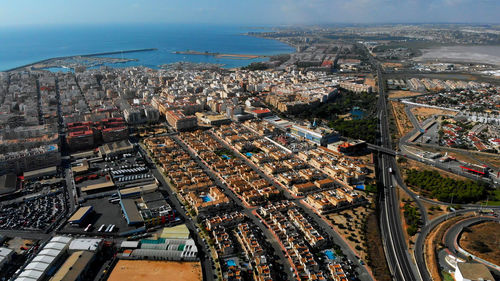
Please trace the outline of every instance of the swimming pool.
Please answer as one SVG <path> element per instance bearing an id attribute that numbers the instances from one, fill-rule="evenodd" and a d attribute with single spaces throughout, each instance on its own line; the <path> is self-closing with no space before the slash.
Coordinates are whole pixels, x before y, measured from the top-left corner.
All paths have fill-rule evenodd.
<path id="1" fill-rule="evenodd" d="M 355 188 L 361 190 L 365 190 L 365 186 L 363 184 L 359 184 L 358 186 L 357 184 Z"/>
<path id="2" fill-rule="evenodd" d="M 333 260 L 337 259 L 336 258 L 334 253 L 330 250 L 327 250 L 324 252 L 328 259 Z"/>
<path id="3" fill-rule="evenodd" d="M 253 154 L 251 152 L 247 152 L 244 154 L 248 157 L 252 157 Z"/>
<path id="4" fill-rule="evenodd" d="M 221 154 L 221 157 L 227 160 L 231 159 L 232 158 L 227 155 L 223 154 L 222 156 Z"/>
<path id="5" fill-rule="evenodd" d="M 210 202 L 214 200 L 210 197 L 211 196 L 206 195 L 202 196 L 201 197 L 203 202 Z"/>
<path id="6" fill-rule="evenodd" d="M 236 266 L 236 265 L 235 261 L 230 259 L 231 260 L 227 260 L 226 263 L 228 267 L 235 266 Z"/>

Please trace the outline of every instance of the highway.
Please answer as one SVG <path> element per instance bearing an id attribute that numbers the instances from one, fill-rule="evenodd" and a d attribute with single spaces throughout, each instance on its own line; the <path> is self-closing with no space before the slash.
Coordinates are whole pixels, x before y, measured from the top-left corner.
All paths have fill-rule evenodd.
<path id="1" fill-rule="evenodd" d="M 393 279 L 400 281 L 422 280 L 410 258 L 404 236 L 399 213 L 399 202 L 393 180 L 393 176 L 389 169 L 395 173 L 396 162 L 393 156 L 385 153 L 379 153 L 378 159 L 379 161 L 379 176 L 384 187 L 384 193 L 380 200 L 380 225 L 384 249 L 386 257 Z M 372 59 L 372 63 L 377 69 L 377 75 L 379 88 L 378 115 L 380 119 L 380 141 L 379 146 L 388 149 L 392 149 L 389 129 L 387 103 L 384 88 L 385 84 L 380 65 Z"/>

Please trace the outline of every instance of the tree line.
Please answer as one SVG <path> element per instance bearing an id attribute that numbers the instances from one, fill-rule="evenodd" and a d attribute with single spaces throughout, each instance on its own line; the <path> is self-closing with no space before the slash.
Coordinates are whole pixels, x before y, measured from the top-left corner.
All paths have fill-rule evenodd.
<path id="1" fill-rule="evenodd" d="M 457 180 L 441 176 L 438 171 L 432 171 L 428 170 L 422 171 L 412 169 L 407 172 L 406 183 L 411 186 L 416 187 L 424 191 L 432 197 L 444 202 L 451 202 L 453 197 L 453 203 L 473 203 L 487 198 L 489 186 L 487 184 L 470 180 Z"/>

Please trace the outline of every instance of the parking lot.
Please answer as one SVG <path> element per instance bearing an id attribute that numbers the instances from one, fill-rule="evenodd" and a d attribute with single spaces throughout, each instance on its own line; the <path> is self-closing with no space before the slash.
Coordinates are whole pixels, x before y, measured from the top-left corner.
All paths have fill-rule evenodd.
<path id="1" fill-rule="evenodd" d="M 102 224 L 106 225 L 105 228 L 111 224 L 115 225 L 113 234 L 129 231 L 137 228 L 133 226 L 128 226 L 126 221 L 122 213 L 121 208 L 119 203 L 110 203 L 107 197 L 97 198 L 88 200 L 81 206 L 93 206 L 94 211 L 82 226 L 74 226 L 66 223 L 61 231 L 64 233 L 81 234 L 98 235 L 104 235 L 104 232 L 97 232 Z M 92 224 L 92 226 L 87 233 L 84 230 L 88 224 Z"/>
<path id="2" fill-rule="evenodd" d="M 56 221 L 57 217 L 64 214 L 65 203 L 64 194 L 59 191 L 57 192 L 48 194 L 26 200 L 23 202 L 14 203 L 2 206 L 0 210 L 0 228 L 5 229 L 28 230 L 48 230 Z"/>
<path id="3" fill-rule="evenodd" d="M 113 182 L 114 186 L 106 190 L 104 187 L 102 190 L 97 189 L 92 191 L 92 194 L 98 194 L 112 190 L 151 184 L 151 183 L 155 182 L 155 178 L 140 154 L 138 151 L 117 156 L 110 157 L 106 157 L 103 159 L 95 159 L 89 162 L 89 167 L 87 171 L 74 176 L 76 186 L 80 197 L 85 197 L 91 193 L 89 192 L 85 192 L 85 187 Z M 73 163 L 74 168 L 79 163 Z"/>

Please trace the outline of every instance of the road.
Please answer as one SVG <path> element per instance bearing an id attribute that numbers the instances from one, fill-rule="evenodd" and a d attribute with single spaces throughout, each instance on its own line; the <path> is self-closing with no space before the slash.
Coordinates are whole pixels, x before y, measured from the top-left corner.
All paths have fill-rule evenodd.
<path id="1" fill-rule="evenodd" d="M 417 266 L 421 276 L 423 280 L 432 280 L 432 279 L 428 270 L 425 263 L 424 250 L 425 239 L 433 229 L 446 220 L 453 217 L 469 212 L 475 211 L 478 209 L 463 209 L 447 214 L 443 215 L 434 219 L 429 223 L 427 225 L 423 226 L 419 234 L 418 234 L 414 249 L 414 254 L 416 261 Z"/>
<path id="2" fill-rule="evenodd" d="M 459 250 L 457 242 L 458 237 L 464 228 L 480 222 L 487 221 L 493 221 L 500 222 L 499 218 L 485 217 L 474 217 L 472 218 L 466 219 L 457 223 L 448 229 L 445 235 L 444 239 L 444 243 L 447 248 L 456 256 L 464 260 L 468 260 L 468 256 Z M 497 276 L 500 276 L 500 271 L 491 267 L 488 268 L 493 271 L 494 271 Z M 481 261 L 477 260 L 476 261 L 483 263 Z M 488 266 L 488 264 L 484 264 Z"/>
<path id="3" fill-rule="evenodd" d="M 380 200 L 380 224 L 382 237 L 387 261 L 394 280 L 401 281 L 422 280 L 411 260 L 407 247 L 401 223 L 399 211 L 399 200 L 397 197 L 393 176 L 389 169 L 397 174 L 396 165 L 394 157 L 390 155 L 380 153 L 378 157 L 379 163 L 379 169 L 378 174 L 381 178 L 384 189 L 384 193 Z M 389 129 L 386 95 L 384 88 L 385 83 L 380 66 L 372 57 L 372 63 L 377 69 L 377 75 L 379 88 L 378 115 L 380 119 L 380 141 L 379 146 L 390 149 L 392 149 Z"/>
<path id="4" fill-rule="evenodd" d="M 173 194 L 173 190 L 169 186 L 169 185 L 165 180 L 162 174 L 156 167 L 157 166 L 153 164 L 153 168 L 150 169 L 153 174 L 158 180 L 161 184 L 160 189 L 168 194 L 170 201 L 173 205 L 172 207 L 176 210 L 178 215 L 182 218 L 189 230 L 198 247 L 198 250 L 200 254 L 200 258 L 202 266 L 204 281 L 209 281 L 217 279 L 214 271 L 213 262 L 210 256 L 209 247 L 207 243 L 201 239 L 201 238 L 198 234 L 200 231 L 192 220 L 190 216 L 186 214 L 185 210 L 180 202 L 177 197 Z M 148 163 L 153 163 L 146 151 L 144 150 L 142 146 L 139 146 L 142 154 L 145 159 L 147 159 Z"/>

